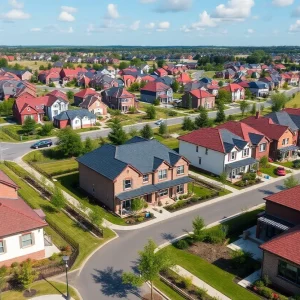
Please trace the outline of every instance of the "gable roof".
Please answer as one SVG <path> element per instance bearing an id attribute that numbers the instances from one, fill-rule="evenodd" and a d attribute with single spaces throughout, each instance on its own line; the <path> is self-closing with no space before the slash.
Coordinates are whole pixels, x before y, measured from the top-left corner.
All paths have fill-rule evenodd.
<path id="1" fill-rule="evenodd" d="M 152 140 L 147 140 L 135 137 L 124 144 L 119 146 L 107 144 L 89 153 L 78 158 L 77 161 L 109 179 L 113 180 L 128 166 L 133 168 L 143 174 L 152 173 L 163 161 L 172 166 L 175 165 L 182 156 L 181 156 L 176 152 L 168 148 L 154 139 Z"/>
<path id="2" fill-rule="evenodd" d="M 70 110 L 64 111 L 59 114 L 56 116 L 54 116 L 54 119 L 59 120 L 72 120 L 76 118 L 80 118 L 81 119 L 85 117 L 87 117 L 91 119 L 96 119 L 96 116 L 92 113 L 90 112 L 86 109 L 78 109 L 74 110 Z"/>
<path id="3" fill-rule="evenodd" d="M 245 89 L 238 84 L 234 83 L 229 83 L 228 85 L 221 88 L 222 89 L 232 92 L 235 92 L 239 90 L 241 90 Z"/>
<path id="4" fill-rule="evenodd" d="M 204 90 L 200 89 L 195 89 L 197 90 L 191 90 L 190 93 L 192 95 L 199 99 L 211 97 L 215 97 L 215 96 Z"/>
<path id="5" fill-rule="evenodd" d="M 143 91 L 147 91 L 156 92 L 165 91 L 171 88 L 167 85 L 161 82 L 157 81 L 151 81 L 153 82 L 149 82 L 140 90 Z"/>
<path id="6" fill-rule="evenodd" d="M 12 181 L 4 172 L 0 170 L 0 183 L 16 188 L 17 188 L 19 187 L 15 184 L 16 183 Z"/>
<path id="7" fill-rule="evenodd" d="M 272 112 L 264 116 L 272 119 L 274 123 L 281 125 L 289 126 L 290 129 L 294 131 L 299 130 L 299 128 L 295 123 L 289 114 L 285 111 L 282 111 L 278 112 Z"/>
<path id="8" fill-rule="evenodd" d="M 300 116 L 300 109 L 298 108 L 285 108 L 282 110 L 286 112 L 290 115 L 295 115 Z"/>
<path id="9" fill-rule="evenodd" d="M 112 87 L 112 88 L 105 90 L 104 93 L 108 96 L 118 98 L 126 98 L 130 97 L 131 98 L 135 98 L 135 95 L 129 92 L 123 87 Z"/>
<path id="10" fill-rule="evenodd" d="M 250 88 L 261 89 L 268 89 L 269 87 L 267 83 L 260 81 L 250 81 L 252 82 L 248 82 L 250 83 L 248 84 Z"/>
<path id="11" fill-rule="evenodd" d="M 94 95 L 98 93 L 93 89 L 89 88 L 85 88 L 87 89 L 84 89 L 75 94 L 74 93 L 74 97 L 84 98 L 88 95 Z"/>

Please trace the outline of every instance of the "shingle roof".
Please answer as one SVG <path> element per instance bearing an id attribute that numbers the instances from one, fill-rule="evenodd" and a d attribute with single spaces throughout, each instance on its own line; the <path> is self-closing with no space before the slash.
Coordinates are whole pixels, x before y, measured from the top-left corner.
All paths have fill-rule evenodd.
<path id="1" fill-rule="evenodd" d="M 287 126 L 293 131 L 295 131 L 299 129 L 299 128 L 292 119 L 289 114 L 285 111 L 281 111 L 279 112 L 273 112 L 266 115 L 264 116 L 272 119 L 274 123 L 281 125 Z"/>
<path id="2" fill-rule="evenodd" d="M 168 148 L 154 139 L 152 140 L 142 140 L 136 137 L 125 144 L 118 146 L 107 144 L 77 159 L 79 163 L 81 163 L 108 178 L 113 180 L 123 171 L 126 166 L 131 166 L 143 174 L 151 173 L 164 161 L 168 164 L 172 165 L 176 164 L 181 157 L 178 153 Z"/>
<path id="3" fill-rule="evenodd" d="M 261 245 L 260 248 L 273 254 L 280 257 L 297 264 L 300 265 L 300 253 L 299 249 L 300 239 L 300 225 L 298 225 L 281 234 L 277 236 L 271 240 Z"/>
<path id="4" fill-rule="evenodd" d="M 147 91 L 156 92 L 165 91 L 169 89 L 170 87 L 167 85 L 161 82 L 157 81 L 152 81 L 154 82 L 149 82 L 141 89 L 141 93 L 143 91 Z"/>
<path id="5" fill-rule="evenodd" d="M 229 83 L 227 86 L 223 87 L 222 88 L 222 89 L 232 92 L 236 92 L 238 90 L 243 90 L 244 88 L 239 85 L 235 83 Z"/>
<path id="6" fill-rule="evenodd" d="M 249 81 L 249 86 L 250 88 L 263 89 L 267 89 L 269 88 L 267 84 L 265 82 L 257 81 L 254 82 L 254 81 L 250 82 Z"/>
<path id="7" fill-rule="evenodd" d="M 98 93 L 93 89 L 89 88 L 86 89 L 84 89 L 75 94 L 74 96 L 77 97 L 83 98 L 87 96 L 88 95 L 94 95 Z"/>
<path id="8" fill-rule="evenodd" d="M 17 188 L 19 187 L 15 184 L 16 183 L 12 181 L 4 172 L 0 170 L 0 183 L 11 186 Z"/>
<path id="9" fill-rule="evenodd" d="M 191 90 L 190 93 L 191 94 L 197 98 L 199 99 L 211 97 L 215 97 L 215 96 L 204 90 L 200 89 L 195 89 L 197 90 Z"/>
<path id="10" fill-rule="evenodd" d="M 59 120 L 72 120 L 76 118 L 77 117 L 81 119 L 85 117 L 87 117 L 91 119 L 96 119 L 96 116 L 92 113 L 90 112 L 86 109 L 77 109 L 75 110 L 69 110 L 61 112 L 61 113 L 54 117 L 54 119 Z"/>

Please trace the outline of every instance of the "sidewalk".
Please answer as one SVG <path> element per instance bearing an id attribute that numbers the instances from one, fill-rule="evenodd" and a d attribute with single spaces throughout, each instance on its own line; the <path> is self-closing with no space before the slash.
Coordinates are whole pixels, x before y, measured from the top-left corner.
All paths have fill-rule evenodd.
<path id="1" fill-rule="evenodd" d="M 230 300 L 230 298 L 229 298 L 212 287 L 185 269 L 178 265 L 172 268 L 173 271 L 179 275 L 179 276 L 184 277 L 192 278 L 192 283 L 197 287 L 205 290 L 209 296 L 213 297 L 217 299 L 224 300 Z"/>
<path id="2" fill-rule="evenodd" d="M 59 294 L 61 295 L 45 295 L 32 298 L 29 299 L 31 300 L 59 300 L 66 299 L 66 297 L 67 296 L 63 295 Z M 71 300 L 74 300 L 72 297 Z"/>

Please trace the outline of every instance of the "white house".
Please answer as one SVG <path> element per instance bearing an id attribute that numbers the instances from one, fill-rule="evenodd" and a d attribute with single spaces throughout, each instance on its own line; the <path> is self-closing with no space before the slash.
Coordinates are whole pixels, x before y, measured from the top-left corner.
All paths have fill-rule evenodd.
<path id="1" fill-rule="evenodd" d="M 223 87 L 222 89 L 227 91 L 231 93 L 232 97 L 232 102 L 243 100 L 245 99 L 245 89 L 241 86 L 239 84 L 233 83 L 229 83 L 228 85 Z"/>
<path id="2" fill-rule="evenodd" d="M 254 82 L 249 82 L 249 89 L 253 95 L 254 93 L 256 97 L 260 97 L 267 96 L 269 93 L 269 85 L 266 83 L 261 81 L 258 81 Z"/>
<path id="3" fill-rule="evenodd" d="M 242 173 L 249 172 L 257 162 L 252 156 L 252 150 L 250 144 L 238 136 L 225 129 L 211 128 L 204 128 L 192 132 L 179 138 L 179 153 L 188 159 L 192 165 L 198 168 L 214 174 L 219 175 L 225 171 L 229 180 L 235 181 L 241 178 L 240 174 Z"/>
<path id="4" fill-rule="evenodd" d="M 9 266 L 14 262 L 21 262 L 30 258 L 36 260 L 45 258 L 45 252 L 44 233 L 43 228 L 47 225 L 40 211 L 32 210 L 17 194 L 18 187 L 4 172 L 0 171 L 0 217 L 1 221 L 0 232 L 0 266 Z"/>
<path id="5" fill-rule="evenodd" d="M 56 98 L 56 99 L 51 97 L 51 98 L 45 106 L 45 112 L 51 121 L 53 120 L 55 116 L 59 115 L 60 113 L 65 111 L 68 110 L 69 102 L 62 98 Z"/>

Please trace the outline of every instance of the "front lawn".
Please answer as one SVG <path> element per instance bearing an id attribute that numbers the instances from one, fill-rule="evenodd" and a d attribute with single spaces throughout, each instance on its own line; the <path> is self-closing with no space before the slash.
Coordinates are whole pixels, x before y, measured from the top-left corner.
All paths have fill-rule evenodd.
<path id="1" fill-rule="evenodd" d="M 46 280 L 42 280 L 36 282 L 31 285 L 31 289 L 33 289 L 37 291 L 35 297 L 45 295 L 51 295 L 56 294 L 60 295 L 65 294 L 66 296 L 67 289 L 65 284 Z M 13 291 L 9 291 L 2 293 L 2 300 L 23 300 L 28 299 L 23 296 L 23 292 L 19 291 L 11 290 Z M 69 285 L 69 288 L 70 294 L 73 299 L 78 300 L 80 299 L 78 295 L 75 290 L 71 287 Z"/>
<path id="2" fill-rule="evenodd" d="M 288 108 L 299 108 L 300 106 L 300 93 L 298 92 L 295 96 L 294 98 L 293 98 L 285 104 L 285 107 Z"/>
<path id="3" fill-rule="evenodd" d="M 40 196 L 38 192 L 31 187 L 7 167 L 1 164 L 0 169 L 4 171 L 20 188 L 19 191 L 19 195 L 34 209 L 42 209 L 46 215 L 46 219 L 54 223 L 63 231 L 79 244 L 79 254 L 72 268 L 75 269 L 79 267 L 86 258 L 91 253 L 106 241 L 112 238 L 114 234 L 110 229 L 104 228 L 104 239 L 99 239 L 93 236 L 88 232 L 79 227 L 76 222 L 75 222 L 62 212 L 57 210 L 51 203 L 46 201 Z M 21 170 L 24 170 L 18 166 L 19 165 L 14 164 L 15 167 Z M 47 227 L 46 230 L 47 233 Z"/>
<path id="4" fill-rule="evenodd" d="M 174 150 L 178 150 L 179 148 L 179 140 L 176 138 L 171 137 L 167 137 L 167 138 L 162 136 L 158 134 L 154 134 L 154 138 L 156 139 L 163 144 L 169 148 Z"/>
<path id="5" fill-rule="evenodd" d="M 277 174 L 276 176 L 276 171 L 277 167 L 270 164 L 269 164 L 265 167 L 261 167 L 260 166 L 259 171 L 262 173 L 270 176 L 276 178 L 279 176 Z"/>

